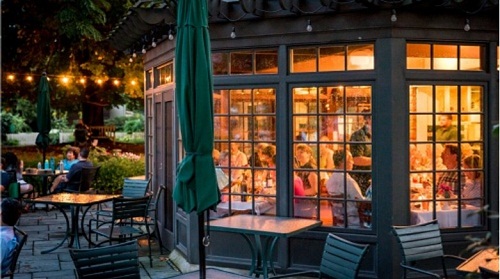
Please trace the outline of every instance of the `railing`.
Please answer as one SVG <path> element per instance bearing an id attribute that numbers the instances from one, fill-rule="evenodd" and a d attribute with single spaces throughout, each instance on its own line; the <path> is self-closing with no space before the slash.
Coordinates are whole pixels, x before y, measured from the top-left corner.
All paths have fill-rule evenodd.
<path id="1" fill-rule="evenodd" d="M 115 141 L 116 133 L 115 129 L 116 130 L 114 125 L 107 125 L 103 126 L 90 126 L 90 130 L 92 131 L 92 138 L 96 138 L 100 139 L 107 138 L 112 139 L 114 145 Z"/>

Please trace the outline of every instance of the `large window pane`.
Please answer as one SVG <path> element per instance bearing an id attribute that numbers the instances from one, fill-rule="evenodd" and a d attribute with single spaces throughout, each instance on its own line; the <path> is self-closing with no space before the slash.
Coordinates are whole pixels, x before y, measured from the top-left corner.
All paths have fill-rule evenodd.
<path id="1" fill-rule="evenodd" d="M 275 150 L 275 90 L 270 88 L 252 89 L 214 90 L 214 127 L 215 131 L 214 158 L 217 166 L 216 171 L 218 181 L 222 194 L 222 202 L 218 205 L 217 218 L 226 215 L 246 213 L 261 214 L 275 214 L 276 193 Z"/>
<path id="2" fill-rule="evenodd" d="M 410 207 L 412 224 L 417 224 L 437 218 L 442 228 L 453 228 L 482 226 L 481 214 L 475 212 L 484 204 L 484 156 L 482 139 L 483 119 L 482 109 L 483 105 L 482 87 L 466 85 L 462 86 L 445 86 L 413 85 L 409 87 L 410 101 L 409 105 L 410 109 L 410 144 L 409 148 L 410 168 Z M 418 100 L 425 100 L 425 106 L 419 106 L 414 102 L 418 95 Z"/>
<path id="3" fill-rule="evenodd" d="M 371 126 L 371 86 L 326 86 L 324 87 L 298 87 L 292 88 L 293 100 L 293 135 L 294 195 L 293 212 L 294 216 L 307 218 L 317 218 L 323 221 L 324 226 L 346 227 L 353 228 L 370 228 L 371 220 Z"/>

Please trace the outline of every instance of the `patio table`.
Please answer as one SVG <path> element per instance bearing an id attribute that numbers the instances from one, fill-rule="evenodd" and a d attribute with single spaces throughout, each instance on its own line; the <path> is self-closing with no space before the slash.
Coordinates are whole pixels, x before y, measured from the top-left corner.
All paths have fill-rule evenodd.
<path id="1" fill-rule="evenodd" d="M 298 218 L 268 216 L 258 215 L 234 215 L 232 216 L 210 221 L 210 230 L 215 231 L 234 233 L 240 234 L 247 242 L 251 250 L 252 256 L 252 264 L 248 275 L 254 274 L 257 276 L 262 274 L 265 279 L 269 278 L 269 266 L 275 275 L 274 266 L 272 260 L 272 256 L 276 242 L 281 237 L 287 238 L 293 236 L 321 225 L 323 221 Z M 250 241 L 252 236 L 255 241 Z"/>
<path id="2" fill-rule="evenodd" d="M 70 237 L 69 247 L 80 248 L 79 235 L 79 213 L 83 205 L 89 207 L 84 212 L 82 216 L 81 226 L 83 229 L 84 218 L 90 206 L 112 200 L 113 198 L 120 197 L 120 195 L 85 194 L 81 193 L 58 193 L 27 200 L 25 201 L 32 203 L 50 204 L 58 208 L 65 218 L 66 222 L 66 233 L 64 238 L 56 247 L 40 252 L 44 254 L 51 252 L 62 246 L 65 241 Z M 62 206 L 71 206 L 71 225 L 67 215 Z"/>
<path id="3" fill-rule="evenodd" d="M 42 178 L 42 188 L 40 192 L 39 191 L 39 196 L 43 196 L 47 194 L 48 190 L 48 181 L 47 181 L 49 177 L 56 177 L 63 174 L 67 174 L 69 172 L 65 169 L 62 173 L 58 170 L 54 171 L 50 170 L 41 170 L 33 169 L 36 171 L 29 172 L 31 171 L 26 171 L 26 170 L 22 173 L 23 177 L 38 177 Z"/>
<path id="4" fill-rule="evenodd" d="M 499 272 L 499 266 L 498 251 L 494 249 L 490 248 L 491 249 L 485 249 L 480 251 L 473 255 L 457 267 L 456 270 L 459 275 L 466 276 L 473 274 L 479 275 L 480 271 L 479 272 L 479 267 L 486 268 L 494 272 Z"/>

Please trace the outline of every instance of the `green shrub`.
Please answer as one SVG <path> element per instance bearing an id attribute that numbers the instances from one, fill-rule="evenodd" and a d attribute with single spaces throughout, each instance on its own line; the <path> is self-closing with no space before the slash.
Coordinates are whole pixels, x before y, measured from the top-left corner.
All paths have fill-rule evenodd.
<path id="1" fill-rule="evenodd" d="M 10 139 L 3 142 L 3 144 L 7 146 L 18 146 L 19 144 L 19 140 L 15 139 Z"/>
<path id="2" fill-rule="evenodd" d="M 124 179 L 128 177 L 143 175 L 145 174 L 145 161 L 144 157 L 126 153 L 116 156 L 104 155 L 100 155 L 93 158 L 94 162 L 94 165 L 100 165 L 100 168 L 96 186 L 98 191 L 109 193 L 116 193 L 122 190 Z M 108 157 L 105 160 L 104 157 Z"/>

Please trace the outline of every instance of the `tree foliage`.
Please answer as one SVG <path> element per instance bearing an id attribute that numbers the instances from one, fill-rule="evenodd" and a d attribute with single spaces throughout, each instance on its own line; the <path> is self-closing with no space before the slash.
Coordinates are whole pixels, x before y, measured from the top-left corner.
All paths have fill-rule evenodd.
<path id="1" fill-rule="evenodd" d="M 94 102 L 113 105 L 129 104 L 134 107 L 141 106 L 143 102 L 142 84 L 143 80 L 142 63 L 135 61 L 130 63 L 125 54 L 112 49 L 105 39 L 108 34 L 133 3 L 129 0 L 2 0 L 2 34 L 4 43 L 2 47 L 2 107 L 14 107 L 17 99 L 21 98 L 36 102 L 36 87 L 42 72 L 46 72 L 51 79 L 51 104 L 53 108 L 68 112 L 81 111 L 83 102 Z M 16 80 L 7 80 L 5 75 L 15 73 Z M 57 79 L 64 76 L 70 81 L 66 84 Z M 34 80 L 28 83 L 26 79 L 27 75 L 34 75 Z M 81 77 L 86 77 L 83 84 L 79 81 Z M 118 85 L 113 83 L 114 79 L 119 81 Z M 135 85 L 131 85 L 131 80 L 135 80 Z"/>

